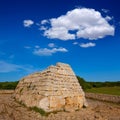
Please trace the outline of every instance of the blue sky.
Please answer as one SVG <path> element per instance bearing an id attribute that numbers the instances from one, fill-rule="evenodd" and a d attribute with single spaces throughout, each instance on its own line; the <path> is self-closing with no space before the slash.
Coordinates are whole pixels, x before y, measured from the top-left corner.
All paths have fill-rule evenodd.
<path id="1" fill-rule="evenodd" d="M 0 3 L 0 81 L 15 81 L 29 74 L 34 72 L 43 70 L 47 67 L 52 64 L 54 65 L 58 62 L 62 62 L 70 64 L 76 74 L 84 78 L 88 81 L 120 81 L 120 24 L 119 5 L 119 1 L 110 0 L 109 3 L 102 0 L 44 0 L 1 0 Z"/>

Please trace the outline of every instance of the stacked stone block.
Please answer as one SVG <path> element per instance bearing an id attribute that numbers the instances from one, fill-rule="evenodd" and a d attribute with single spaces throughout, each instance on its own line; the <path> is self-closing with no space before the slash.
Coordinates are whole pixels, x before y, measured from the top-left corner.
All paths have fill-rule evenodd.
<path id="1" fill-rule="evenodd" d="M 68 64 L 61 63 L 57 63 L 56 66 L 51 66 L 49 67 L 45 70 L 41 72 L 35 73 L 23 78 L 19 83 L 16 88 L 15 92 L 15 96 L 16 100 L 17 100 L 24 103 L 25 104 L 29 107 L 38 106 L 36 107 L 41 108 L 43 109 L 47 112 L 55 111 L 57 110 L 61 110 L 72 111 L 80 109 L 82 107 L 87 105 L 86 102 L 84 93 L 74 73 L 71 68 Z"/>

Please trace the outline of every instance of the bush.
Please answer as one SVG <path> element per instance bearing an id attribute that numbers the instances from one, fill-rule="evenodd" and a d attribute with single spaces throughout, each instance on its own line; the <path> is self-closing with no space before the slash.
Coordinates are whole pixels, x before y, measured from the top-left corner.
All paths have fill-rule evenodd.
<path id="1" fill-rule="evenodd" d="M 18 81 L 14 81 L 16 82 L 0 82 L 0 89 L 3 90 L 14 90 L 16 87 L 18 83 Z"/>
<path id="2" fill-rule="evenodd" d="M 89 82 L 90 85 L 94 88 L 107 87 L 109 87 L 120 86 L 120 81 L 116 81 L 118 82 Z"/>
<path id="3" fill-rule="evenodd" d="M 77 77 L 78 81 L 81 86 L 82 86 L 83 90 L 89 89 L 92 88 L 92 85 L 84 80 L 84 79 L 78 76 Z"/>

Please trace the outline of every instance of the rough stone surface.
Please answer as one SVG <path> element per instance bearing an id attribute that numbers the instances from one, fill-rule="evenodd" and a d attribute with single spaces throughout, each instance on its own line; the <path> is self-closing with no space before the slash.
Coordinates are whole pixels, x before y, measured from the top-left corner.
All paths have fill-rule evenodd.
<path id="1" fill-rule="evenodd" d="M 16 100 L 17 100 L 24 103 L 25 104 L 29 107 L 38 106 L 36 107 L 41 108 L 48 112 L 52 111 L 61 110 L 72 111 L 77 110 L 86 105 L 86 102 L 84 93 L 80 85 L 79 84 L 77 79 L 73 71 L 69 65 L 67 64 L 61 63 L 57 63 L 56 66 L 51 66 L 49 67 L 45 70 L 44 71 L 32 74 L 20 80 L 16 88 L 14 96 L 15 96 Z"/>

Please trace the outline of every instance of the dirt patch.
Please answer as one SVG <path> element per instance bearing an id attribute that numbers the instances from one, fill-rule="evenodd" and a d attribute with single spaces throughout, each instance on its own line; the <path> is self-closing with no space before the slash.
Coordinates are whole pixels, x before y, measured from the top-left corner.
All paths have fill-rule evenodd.
<path id="1" fill-rule="evenodd" d="M 4 94 L 0 94 L 0 120 L 120 120 L 120 106 L 115 104 L 103 102 L 95 100 L 87 99 L 89 106 L 88 108 L 82 108 L 81 110 L 74 112 L 68 113 L 70 112 L 59 112 L 56 114 L 51 113 L 48 117 L 42 116 L 38 113 L 23 106 L 16 102 L 11 96 L 11 94 L 6 94 L 2 93 Z"/>

